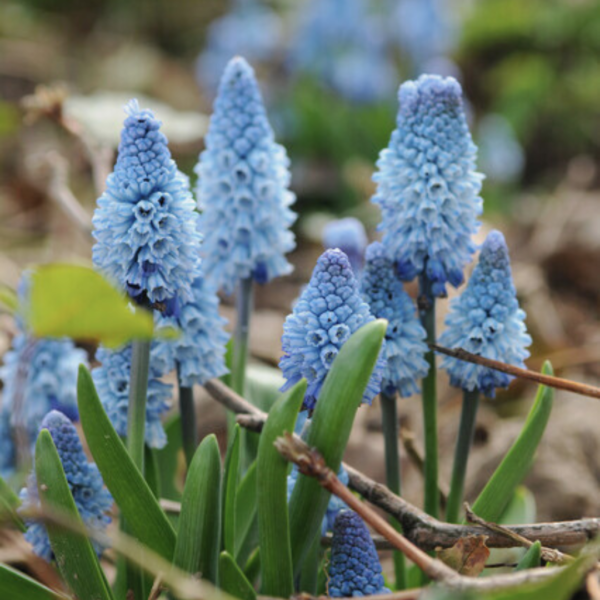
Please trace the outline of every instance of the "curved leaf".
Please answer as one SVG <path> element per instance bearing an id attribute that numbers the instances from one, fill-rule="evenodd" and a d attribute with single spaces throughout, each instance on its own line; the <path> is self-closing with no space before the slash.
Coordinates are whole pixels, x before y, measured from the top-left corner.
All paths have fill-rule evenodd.
<path id="1" fill-rule="evenodd" d="M 523 556 L 517 565 L 514 570 L 517 571 L 529 569 L 539 567 L 541 564 L 541 542 L 537 541 L 531 545 L 527 551 Z"/>
<path id="2" fill-rule="evenodd" d="M 225 551 L 221 553 L 219 564 L 220 574 L 220 585 L 221 589 L 232 596 L 241 600 L 256 600 L 257 595 L 254 589 L 230 554 Z"/>
<path id="3" fill-rule="evenodd" d="M 3 595 L 2 597 L 8 600 L 70 600 L 71 597 L 54 591 L 44 586 L 38 582 L 24 574 L 4 564 L 0 563 L 0 589 Z"/>

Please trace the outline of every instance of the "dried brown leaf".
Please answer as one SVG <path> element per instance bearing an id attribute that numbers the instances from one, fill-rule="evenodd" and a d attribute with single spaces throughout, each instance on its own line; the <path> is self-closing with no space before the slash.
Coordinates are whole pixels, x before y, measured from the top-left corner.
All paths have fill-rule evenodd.
<path id="1" fill-rule="evenodd" d="M 490 551 L 486 544 L 488 536 L 482 535 L 470 536 L 459 539 L 457 543 L 450 548 L 436 550 L 439 559 L 448 566 L 462 575 L 475 577 L 479 575 L 485 567 L 486 562 L 490 554 Z"/>

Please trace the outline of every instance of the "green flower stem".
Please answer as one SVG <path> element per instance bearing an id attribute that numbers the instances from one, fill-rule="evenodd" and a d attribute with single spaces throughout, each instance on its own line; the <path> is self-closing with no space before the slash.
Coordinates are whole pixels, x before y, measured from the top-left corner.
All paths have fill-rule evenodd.
<path id="1" fill-rule="evenodd" d="M 248 354 L 248 344 L 250 321 L 253 305 L 253 282 L 252 277 L 240 279 L 238 287 L 236 303 L 237 313 L 237 320 L 234 335 L 234 343 L 232 367 L 232 389 L 244 397 L 246 363 Z"/>
<path id="2" fill-rule="evenodd" d="M 181 419 L 181 424 L 183 447 L 187 465 L 189 467 L 191 463 L 198 444 L 198 436 L 195 407 L 194 403 L 193 388 L 191 387 L 182 386 L 179 374 L 179 363 L 177 365 L 179 392 L 179 402 Z"/>
<path id="3" fill-rule="evenodd" d="M 390 396 L 382 392 L 380 396 L 385 453 L 386 482 L 389 489 L 397 495 L 401 495 L 401 482 L 398 437 L 399 439 L 399 427 L 396 395 Z M 395 551 L 393 555 L 396 584 L 396 590 L 402 590 L 406 588 L 407 580 L 407 575 L 405 558 L 403 553 Z M 402 528 L 396 519 L 390 516 L 390 523 L 401 533 Z"/>
<path id="4" fill-rule="evenodd" d="M 463 499 L 465 477 L 469 453 L 472 443 L 475 427 L 476 417 L 479 401 L 479 393 L 477 389 L 473 391 L 464 391 L 461 417 L 456 447 L 449 495 L 446 510 L 446 520 L 450 523 L 458 523 Z"/>
<path id="5" fill-rule="evenodd" d="M 150 340 L 135 340 L 132 344 L 132 360 L 130 378 L 127 435 L 127 448 L 133 462 L 143 474 L 144 471 L 144 458 L 146 411 L 147 392 L 150 355 Z"/>
<path id="6" fill-rule="evenodd" d="M 429 350 L 425 356 L 429 366 L 428 374 L 422 381 L 422 399 L 424 426 L 425 461 L 424 466 L 425 487 L 424 496 L 424 511 L 435 518 L 439 518 L 439 507 L 440 503 L 438 483 L 438 446 L 437 423 L 436 359 L 433 351 Z M 436 343 L 435 320 L 435 298 L 431 291 L 431 284 L 426 275 L 421 275 L 419 282 L 419 309 L 421 322 L 427 334 L 426 343 Z"/>

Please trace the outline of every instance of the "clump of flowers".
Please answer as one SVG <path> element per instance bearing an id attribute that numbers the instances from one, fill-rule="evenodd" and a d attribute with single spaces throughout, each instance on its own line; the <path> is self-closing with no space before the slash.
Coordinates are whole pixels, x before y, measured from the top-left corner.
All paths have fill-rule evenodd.
<path id="1" fill-rule="evenodd" d="M 474 169 L 477 149 L 471 139 L 463 108 L 461 87 L 455 79 L 423 74 L 419 79 L 402 84 L 399 91 L 400 108 L 397 119 L 397 128 L 393 133 L 388 147 L 381 152 L 377 165 L 380 170 L 374 175 L 377 191 L 372 201 L 380 206 L 382 213 L 381 229 L 384 233 L 382 242 L 391 258 L 395 261 L 398 274 L 402 280 L 410 280 L 422 274 L 429 278 L 434 296 L 446 296 L 446 282 L 456 287 L 462 283 L 464 267 L 470 262 L 475 246 L 471 238 L 479 227 L 478 216 L 482 211 L 482 200 L 479 196 L 483 176 Z"/>
<path id="2" fill-rule="evenodd" d="M 113 503 L 111 495 L 104 487 L 103 480 L 95 464 L 88 462 L 74 425 L 65 415 L 57 411 L 51 411 L 43 419 L 41 429 L 49 430 L 59 455 L 71 493 L 84 524 L 89 527 L 102 530 L 112 521 L 108 515 Z M 45 526 L 37 521 L 28 522 L 25 538 L 33 547 L 34 553 L 48 561 L 52 560 L 53 555 Z M 39 507 L 39 498 L 36 475 L 32 473 L 28 479 L 27 486 L 19 493 L 22 502 L 21 510 L 26 511 L 31 507 Z M 101 554 L 102 548 L 95 545 L 96 553 Z"/>
<path id="3" fill-rule="evenodd" d="M 385 318 L 388 322 L 382 355 L 386 362 L 382 385 L 382 391 L 389 396 L 393 396 L 397 391 L 404 397 L 420 392 L 417 381 L 428 373 L 428 364 L 424 357 L 428 349 L 425 343 L 426 333 L 417 317 L 414 303 L 405 291 L 401 282 L 396 276 L 393 263 L 380 242 L 374 242 L 367 248 L 365 269 L 361 281 L 361 291 L 375 318 Z"/>
<path id="4" fill-rule="evenodd" d="M 282 340 L 283 355 L 280 364 L 286 383 L 281 390 L 287 390 L 301 379 L 306 377 L 308 384 L 303 409 L 313 409 L 326 376 L 342 346 L 358 328 L 374 319 L 367 304 L 361 298 L 357 282 L 346 256 L 340 249 L 331 249 L 324 252 L 318 260 L 309 283 L 302 293 L 291 315 L 286 318 Z M 376 365 L 362 400 L 369 405 L 380 390 L 385 362 L 380 358 Z"/>
<path id="5" fill-rule="evenodd" d="M 333 530 L 332 548 L 329 569 L 328 596 L 333 597 L 344 597 L 361 596 L 390 593 L 384 585 L 382 570 L 375 546 L 365 524 L 358 514 L 351 511 L 342 511 L 337 516 Z"/>
<path id="6" fill-rule="evenodd" d="M 258 283 L 266 283 L 275 277 L 291 273 L 292 267 L 284 256 L 295 247 L 294 236 L 289 229 L 297 216 L 289 207 L 295 200 L 294 194 L 288 190 L 290 181 L 289 162 L 284 148 L 275 143 L 253 70 L 243 58 L 235 57 L 226 67 L 219 89 L 205 142 L 207 148 L 202 153 L 196 169 L 199 178 L 197 193 L 201 213 L 198 226 L 205 236 L 203 251 L 206 279 L 230 294 L 239 279 L 253 277 Z"/>
<path id="7" fill-rule="evenodd" d="M 524 368 L 524 361 L 529 355 L 527 348 L 532 340 L 526 331 L 524 311 L 520 309 L 512 279 L 508 250 L 502 232 L 492 231 L 488 235 L 482 247 L 478 263 L 473 272 L 465 289 L 460 296 L 451 302 L 450 311 L 446 319 L 446 327 L 438 343 L 449 348 L 462 348 L 474 354 Z M 471 391 L 478 389 L 486 396 L 494 398 L 496 388 L 507 387 L 513 377 L 505 373 L 445 356 L 440 366 L 448 371 L 452 385 Z"/>
<path id="8" fill-rule="evenodd" d="M 338 248 L 343 251 L 346 255 L 356 276 L 362 271 L 364 253 L 368 243 L 367 235 L 364 226 L 361 221 L 353 217 L 348 217 L 342 219 L 334 220 L 328 223 L 323 230 L 323 244 L 325 249 Z"/>
<path id="9" fill-rule="evenodd" d="M 161 124 L 150 110 L 140 109 L 137 100 L 132 100 L 126 107 L 127 117 L 122 131 L 117 160 L 113 172 L 108 177 L 106 191 L 98 200 L 93 220 L 96 243 L 93 249 L 94 267 L 125 290 L 133 298 L 141 302 L 177 303 L 191 297 L 191 287 L 199 258 L 201 236 L 196 229 L 195 204 L 185 179 L 178 171 L 169 151 L 167 139 L 159 130 Z"/>
<path id="10" fill-rule="evenodd" d="M 132 350 L 131 345 L 127 345 L 119 349 L 113 351 L 100 346 L 96 354 L 96 359 L 102 364 L 91 372 L 101 402 L 117 433 L 124 437 L 127 433 L 127 427 Z M 170 370 L 171 365 L 164 360 L 164 355 L 160 348 L 160 343 L 153 342 L 151 350 L 147 395 L 146 412 L 145 441 L 150 448 L 162 448 L 166 443 L 166 435 L 160 418 L 171 407 L 172 385 L 164 383 L 159 379 Z"/>

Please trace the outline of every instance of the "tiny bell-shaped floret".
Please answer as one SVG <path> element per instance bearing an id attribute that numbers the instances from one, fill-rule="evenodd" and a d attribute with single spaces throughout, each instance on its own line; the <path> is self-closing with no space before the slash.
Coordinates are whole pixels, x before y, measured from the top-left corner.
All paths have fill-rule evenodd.
<path id="1" fill-rule="evenodd" d="M 285 256 L 295 247 L 294 237 L 290 229 L 297 216 L 289 207 L 295 200 L 294 194 L 288 190 L 290 181 L 289 162 L 284 148 L 275 143 L 273 132 L 269 124 L 253 70 L 243 58 L 235 57 L 228 64 L 222 78 L 205 142 L 206 148 L 201 154 L 196 170 L 199 177 L 197 190 L 198 202 L 201 212 L 198 227 L 205 237 L 202 251 L 206 279 L 230 294 L 239 279 L 252 276 L 258 283 L 265 283 L 278 276 L 289 274 L 292 269 Z"/>
<path id="2" fill-rule="evenodd" d="M 446 327 L 439 340 L 440 345 L 450 348 L 461 348 L 474 354 L 524 368 L 524 361 L 529 355 L 527 348 L 532 341 L 526 330 L 524 320 L 526 316 L 524 311 L 520 309 L 512 279 L 508 250 L 503 235 L 498 231 L 491 231 L 483 244 L 478 262 L 462 294 L 450 302 L 450 311 L 445 319 Z M 470 391 L 477 390 L 492 399 L 495 395 L 495 389 L 508 386 L 513 377 L 505 373 L 449 357 L 445 355 L 440 366 L 448 371 L 452 385 Z"/>
<path id="3" fill-rule="evenodd" d="M 367 303 L 362 300 L 357 283 L 346 255 L 340 249 L 331 249 L 324 252 L 318 260 L 310 281 L 303 291 L 291 314 L 286 318 L 282 340 L 283 355 L 280 364 L 286 383 L 281 390 L 287 390 L 301 379 L 305 377 L 308 383 L 303 409 L 313 409 L 326 376 L 342 346 L 356 330 L 374 319 Z M 379 394 L 385 361 L 380 357 L 372 374 L 362 401 L 370 404 L 375 395 Z"/>
<path id="4" fill-rule="evenodd" d="M 374 242 L 367 248 L 365 267 L 361 281 L 361 291 L 375 318 L 382 318 L 388 321 L 383 352 L 383 358 L 387 361 L 382 383 L 382 391 L 391 397 L 397 390 L 401 396 L 406 397 L 419 392 L 417 380 L 426 376 L 428 369 L 428 364 L 424 357 L 427 347 L 425 343 L 426 333 L 418 319 L 413 301 L 405 291 L 395 272 L 393 262 L 388 256 L 381 242 Z"/>
<path id="5" fill-rule="evenodd" d="M 136 99 L 126 106 L 127 117 L 122 131 L 117 160 L 113 171 L 107 179 L 107 189 L 99 199 L 93 219 L 95 243 L 93 250 L 93 260 L 96 268 L 138 301 L 167 302 L 174 299 L 183 300 L 190 296 L 193 278 L 199 259 L 201 237 L 196 228 L 195 203 L 187 185 L 186 178 L 182 177 L 171 157 L 166 138 L 159 130 L 161 124 L 150 110 L 141 110 Z"/>
<path id="6" fill-rule="evenodd" d="M 88 462 L 76 430 L 71 421 L 61 412 L 51 411 L 43 419 L 41 428 L 49 431 L 55 445 L 62 464 L 69 487 L 78 510 L 85 525 L 94 529 L 103 530 L 111 520 L 108 515 L 113 503 L 111 495 L 104 487 L 103 479 L 96 465 Z M 37 521 L 28 522 L 25 538 L 33 547 L 35 553 L 49 562 L 53 556 L 45 526 Z M 21 509 L 26 512 L 29 507 L 39 507 L 39 499 L 36 476 L 33 472 L 28 479 L 27 486 L 21 490 L 20 496 L 22 502 Z M 94 544 L 97 553 L 101 554 L 102 548 Z"/>
<path id="7" fill-rule="evenodd" d="M 409 280 L 423 274 L 430 280 L 434 296 L 446 296 L 446 282 L 457 288 L 464 280 L 463 272 L 476 248 L 471 238 L 480 226 L 477 217 L 482 211 L 482 200 L 479 195 L 483 176 L 475 171 L 476 148 L 470 134 L 464 112 L 461 87 L 453 77 L 444 78 L 433 75 L 422 75 L 418 80 L 405 82 L 399 89 L 400 108 L 397 119 L 397 128 L 392 134 L 389 146 L 381 152 L 377 165 L 379 170 L 373 177 L 378 189 L 372 200 L 381 207 L 382 217 L 383 244 L 396 265 L 401 280 Z"/>
<path id="8" fill-rule="evenodd" d="M 338 248 L 346 254 L 354 272 L 357 278 L 362 268 L 364 253 L 368 243 L 367 235 L 364 226 L 361 221 L 353 217 L 349 217 L 341 219 L 330 221 L 323 230 L 323 245 L 325 249 Z"/>
<path id="9" fill-rule="evenodd" d="M 113 426 L 118 434 L 123 437 L 127 435 L 127 429 L 132 348 L 130 344 L 116 350 L 110 350 L 100 346 L 95 357 L 102 365 L 93 369 L 92 376 L 101 402 Z M 160 417 L 169 410 L 171 403 L 172 385 L 165 383 L 159 379 L 170 369 L 171 365 L 166 364 L 159 350 L 159 343 L 154 341 L 151 348 L 146 410 L 145 443 L 151 448 L 163 448 L 166 443 L 166 436 Z"/>
<path id="10" fill-rule="evenodd" d="M 328 597 L 343 597 L 366 596 L 390 592 L 384 585 L 382 569 L 376 549 L 365 524 L 357 513 L 350 511 L 343 511 L 338 514 L 334 524 L 329 570 Z"/>

